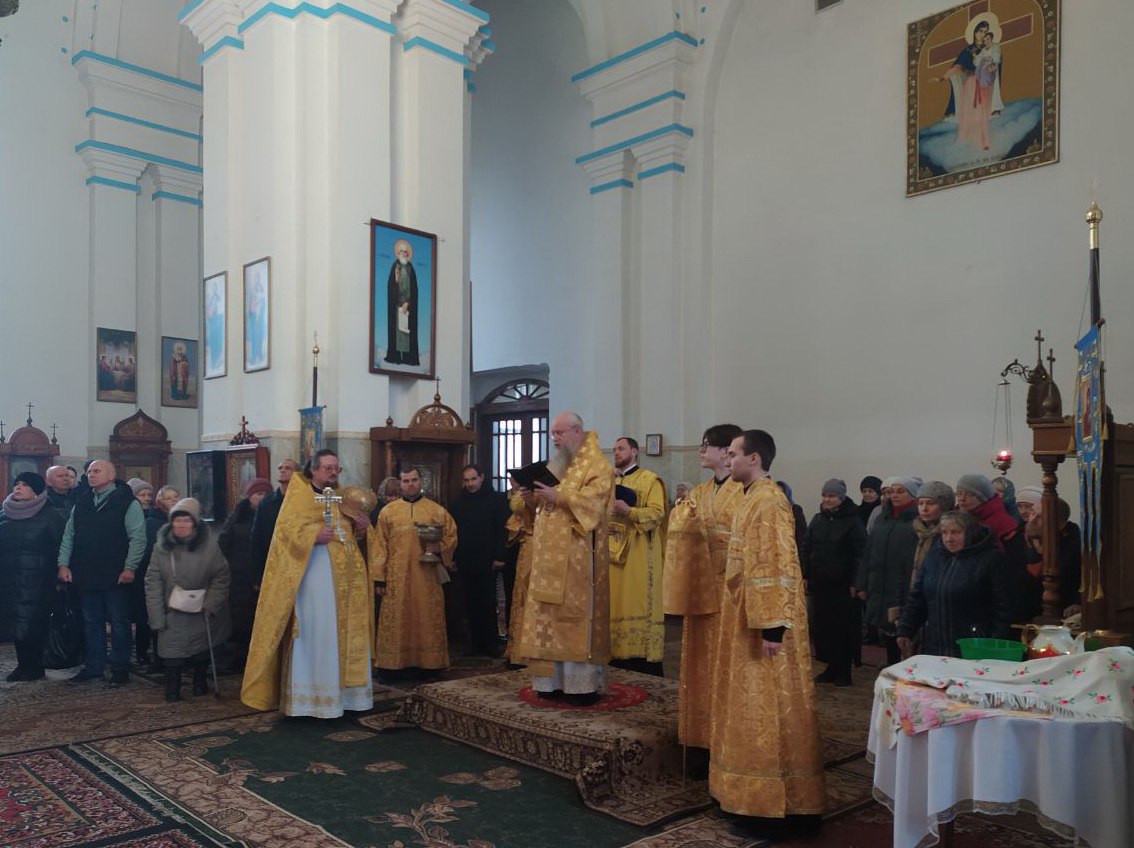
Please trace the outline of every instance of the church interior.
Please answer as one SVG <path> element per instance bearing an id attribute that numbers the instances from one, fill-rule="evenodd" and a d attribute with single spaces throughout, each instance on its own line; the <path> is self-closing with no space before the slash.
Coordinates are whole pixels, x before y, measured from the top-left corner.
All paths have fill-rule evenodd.
<path id="1" fill-rule="evenodd" d="M 879 475 L 953 482 L 965 474 L 1006 475 L 1018 486 L 1043 486 L 1098 524 L 1098 545 L 1084 558 L 1086 627 L 1134 635 L 1134 238 L 1134 169 L 1120 163 L 1134 129 L 1128 0 L 202 0 L 0 0 L 0 332 L 10 359 L 0 371 L 0 474 L 7 494 L 19 472 L 110 458 L 120 473 L 195 496 L 218 523 L 237 505 L 243 485 L 323 446 L 338 451 L 344 484 L 374 487 L 412 463 L 442 505 L 459 493 L 462 465 L 476 460 L 503 491 L 508 469 L 547 457 L 551 417 L 574 409 L 608 452 L 627 434 L 642 444 L 640 463 L 673 487 L 704 478 L 697 455 L 704 429 L 721 421 L 770 431 L 779 446 L 774 472 L 810 518 L 825 480 Z M 0 767 L 44 815 L 11 844 L 53 846 L 645 846 L 760 845 L 729 828 L 658 728 L 676 715 L 680 620 L 667 620 L 665 677 L 640 686 L 659 707 L 629 733 L 606 715 L 516 732 L 501 705 L 491 744 L 463 725 L 482 705 L 502 704 L 521 677 L 458 661 L 445 679 L 469 684 L 453 705 L 379 686 L 373 715 L 327 728 L 244 709 L 232 677 L 217 696 L 167 707 L 155 679 L 78 700 L 56 680 L 0 687 L 0 707 L 14 733 L 0 748 Z M 867 647 L 852 688 L 818 692 L 830 813 L 818 835 L 777 840 L 791 846 L 891 844 L 893 816 L 875 800 L 866 743 L 882 651 Z M 963 815 L 945 836 L 955 845 L 1071 846 L 1075 829 L 1022 804 L 1008 816 Z M 957 116 L 993 86 L 959 84 L 958 46 L 998 75 L 983 118 Z M 1097 392 L 1087 387 L 1076 342 L 1097 327 Z M 1085 473 L 1080 414 L 1093 404 L 1098 463 Z M 601 775 L 571 764 L 591 746 L 611 754 Z M 979 136 L 963 162 L 950 159 L 965 122 Z M 1134 728 L 1126 727 L 1124 769 L 1134 772 Z M 1044 611 L 1058 618 L 1057 574 Z M 1 644 L 0 669 L 15 665 L 11 645 Z"/>

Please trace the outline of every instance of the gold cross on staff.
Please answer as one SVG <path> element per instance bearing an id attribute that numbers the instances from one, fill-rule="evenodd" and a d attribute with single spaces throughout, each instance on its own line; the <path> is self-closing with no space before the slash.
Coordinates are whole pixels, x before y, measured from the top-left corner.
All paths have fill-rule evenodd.
<path id="1" fill-rule="evenodd" d="M 33 405 L 30 401 L 26 404 L 28 411 L 27 425 L 31 427 L 32 421 L 32 417 L 31 412 Z"/>

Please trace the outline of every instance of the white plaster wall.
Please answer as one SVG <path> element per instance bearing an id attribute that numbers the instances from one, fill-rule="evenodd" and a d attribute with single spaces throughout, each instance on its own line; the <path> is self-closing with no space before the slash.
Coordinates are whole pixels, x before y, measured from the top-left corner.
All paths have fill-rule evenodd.
<path id="1" fill-rule="evenodd" d="M 582 25 L 567 1 L 533 3 L 516 0 L 487 0 L 479 5 L 491 14 L 492 39 L 498 47 L 472 77 L 477 89 L 472 102 L 471 230 L 471 277 L 473 285 L 473 366 L 478 371 L 520 364 L 549 364 L 553 408 L 579 408 L 586 414 L 593 386 L 593 358 L 590 351 L 588 316 L 580 309 L 581 293 L 602 282 L 588 280 L 591 202 L 588 179 L 573 160 L 590 149 L 590 109 L 569 78 L 588 64 Z"/>
<path id="2" fill-rule="evenodd" d="M 0 416 L 8 435 L 27 418 L 26 402 L 34 402 L 33 423 L 50 434 L 50 423 L 57 423 L 62 456 L 83 458 L 88 444 L 87 397 L 93 390 L 93 339 L 87 328 L 88 192 L 84 185 L 85 167 L 73 148 L 81 137 L 84 92 L 70 64 L 71 29 L 62 17 L 70 14 L 71 2 L 45 0 L 22 4 L 17 15 L 0 20 L 0 176 L 0 334 L 6 353 L 6 366 L 0 370 Z"/>
<path id="3" fill-rule="evenodd" d="M 782 454 L 773 470 L 796 487 L 811 507 L 825 478 L 841 475 L 854 485 L 863 474 L 912 474 L 954 482 L 962 472 L 989 473 L 994 390 L 1002 367 L 1015 358 L 1035 362 L 1034 330 L 1041 326 L 1057 356 L 1055 374 L 1070 413 L 1073 342 L 1079 335 L 1087 272 L 1086 210 L 1093 178 L 1101 180 L 1103 294 L 1111 404 L 1120 419 L 1129 420 L 1133 406 L 1128 377 L 1134 364 L 1134 293 L 1126 283 L 1134 269 L 1134 247 L 1125 235 L 1134 220 L 1134 187 L 1123 141 L 1134 129 L 1130 53 L 1118 34 L 1134 24 L 1134 6 L 1122 0 L 1087 0 L 1063 5 L 1061 163 L 915 198 L 904 198 L 905 24 L 949 5 L 928 0 L 845 3 L 816 17 L 808 4 L 747 4 L 739 16 L 724 65 L 716 130 L 711 283 L 724 308 L 715 314 L 714 417 L 772 431 Z M 1019 483 L 1038 482 L 1039 470 L 1025 454 L 1031 438 L 1024 422 L 1024 385 L 1013 383 L 1016 466 L 1009 475 Z M 1070 485 L 1074 466 L 1064 467 L 1061 482 Z"/>

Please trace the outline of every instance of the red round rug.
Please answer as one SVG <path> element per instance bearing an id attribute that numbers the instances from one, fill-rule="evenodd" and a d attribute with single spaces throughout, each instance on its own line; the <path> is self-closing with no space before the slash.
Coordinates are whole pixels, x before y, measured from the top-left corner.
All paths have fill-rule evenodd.
<path id="1" fill-rule="evenodd" d="M 535 707 L 563 710 L 603 710 L 610 711 L 638 705 L 648 697 L 648 692 L 640 687 L 616 682 L 608 682 L 607 691 L 598 702 L 589 706 L 572 705 L 560 699 L 541 698 L 532 688 L 530 684 L 523 686 L 518 693 L 520 701 Z"/>

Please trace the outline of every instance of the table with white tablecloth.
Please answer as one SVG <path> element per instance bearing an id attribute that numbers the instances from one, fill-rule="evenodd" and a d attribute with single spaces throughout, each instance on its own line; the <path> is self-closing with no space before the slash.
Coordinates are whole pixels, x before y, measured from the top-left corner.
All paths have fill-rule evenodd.
<path id="1" fill-rule="evenodd" d="M 867 753 L 874 760 L 874 796 L 894 813 L 894 848 L 913 848 L 934 843 L 939 824 L 951 821 L 960 812 L 1011 813 L 1023 811 L 1035 814 L 1042 825 L 1062 835 L 1095 848 L 1131 848 L 1134 844 L 1134 733 L 1121 721 L 1094 721 L 1055 717 L 1026 717 L 1017 712 L 991 715 L 910 735 L 900 731 L 892 748 L 885 735 L 887 701 L 882 694 L 895 683 L 880 678 L 877 685 Z"/>

